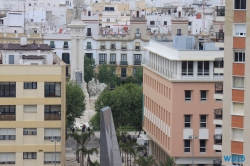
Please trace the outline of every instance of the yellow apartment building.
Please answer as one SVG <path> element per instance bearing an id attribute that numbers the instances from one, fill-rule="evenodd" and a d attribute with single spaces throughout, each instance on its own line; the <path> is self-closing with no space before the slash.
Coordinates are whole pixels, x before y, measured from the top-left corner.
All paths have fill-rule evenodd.
<path id="1" fill-rule="evenodd" d="M 53 53 L 48 45 L 44 44 L 27 44 L 27 37 L 21 37 L 21 44 L 14 44 L 0 45 L 1 54 L 0 61 L 0 164 L 8 164 L 18 166 L 45 166 L 52 165 L 63 166 L 65 165 L 65 123 L 66 83 L 65 63 Z"/>

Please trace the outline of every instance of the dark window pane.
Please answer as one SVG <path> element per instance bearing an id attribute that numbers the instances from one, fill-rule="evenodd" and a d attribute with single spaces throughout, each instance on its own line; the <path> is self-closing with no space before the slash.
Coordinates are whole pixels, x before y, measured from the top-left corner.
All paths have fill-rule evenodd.
<path id="1" fill-rule="evenodd" d="M 201 98 L 206 98 L 206 91 L 201 91 Z"/>
<path id="2" fill-rule="evenodd" d="M 238 55 L 239 59 L 239 62 L 242 62 L 242 52 L 240 52 L 238 53 L 239 57 Z"/>
<path id="3" fill-rule="evenodd" d="M 234 0 L 235 4 L 235 9 L 240 9 L 240 0 Z"/>
<path id="4" fill-rule="evenodd" d="M 182 61 L 182 75 L 187 75 L 187 61 Z"/>
<path id="5" fill-rule="evenodd" d="M 234 56 L 235 62 L 238 62 L 239 61 L 238 56 L 238 52 L 235 52 Z"/>
<path id="6" fill-rule="evenodd" d="M 245 62 L 245 53 L 243 53 L 243 62 Z"/>
<path id="7" fill-rule="evenodd" d="M 184 140 L 184 144 L 186 144 L 183 146 L 187 147 L 190 147 L 190 140 Z"/>
<path id="8" fill-rule="evenodd" d="M 246 0 L 240 0 L 241 2 L 241 9 L 246 9 Z"/>
<path id="9" fill-rule="evenodd" d="M 185 98 L 191 98 L 191 91 L 185 91 Z"/>
<path id="10" fill-rule="evenodd" d="M 203 73 L 203 61 L 198 61 L 198 75 L 202 75 Z"/>
<path id="11" fill-rule="evenodd" d="M 188 61 L 188 75 L 193 75 L 193 61 Z"/>
<path id="12" fill-rule="evenodd" d="M 209 75 L 209 61 L 204 61 L 204 75 Z"/>
<path id="13" fill-rule="evenodd" d="M 202 122 L 206 122 L 206 115 L 200 115 L 200 121 Z"/>

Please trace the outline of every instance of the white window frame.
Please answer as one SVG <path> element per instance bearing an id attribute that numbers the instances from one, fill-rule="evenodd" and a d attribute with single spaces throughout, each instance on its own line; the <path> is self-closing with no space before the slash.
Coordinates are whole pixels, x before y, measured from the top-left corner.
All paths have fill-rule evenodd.
<path id="1" fill-rule="evenodd" d="M 245 63 L 245 51 L 234 51 L 233 62 L 238 63 Z M 241 54 L 242 58 L 241 56 L 241 61 L 239 60 L 240 58 L 240 52 Z M 237 57 L 238 60 L 236 62 L 236 55 Z"/>
<path id="2" fill-rule="evenodd" d="M 246 9 L 235 9 L 235 1 L 243 1 L 241 0 L 234 0 L 233 4 L 234 2 L 234 10 L 247 10 L 247 0 L 246 1 Z"/>
<path id="3" fill-rule="evenodd" d="M 205 76 L 209 76 L 210 72 L 209 74 L 210 66 L 210 61 L 198 61 L 197 64 L 197 68 L 198 76 L 202 75 Z M 208 72 L 205 72 L 205 64 L 204 66 L 205 62 L 208 62 Z M 199 71 L 199 62 L 202 62 L 202 72 Z"/>
<path id="4" fill-rule="evenodd" d="M 233 36 L 242 37 L 246 37 L 246 24 L 240 24 L 236 23 L 238 24 L 234 24 L 234 29 L 233 34 L 234 32 Z M 240 28 L 241 27 L 236 28 L 236 26 L 243 26 Z M 239 30 L 236 30 L 237 29 Z"/>
<path id="5" fill-rule="evenodd" d="M 190 90 L 186 90 L 184 91 L 185 95 L 184 93 L 185 97 L 185 101 L 191 101 L 192 97 L 192 91 Z M 186 92 L 190 92 L 190 97 L 188 97 L 186 96 Z"/>
<path id="6" fill-rule="evenodd" d="M 203 139 L 200 139 L 200 141 L 204 140 L 205 142 L 205 147 L 201 147 L 201 142 L 200 145 L 200 153 L 206 153 L 206 151 L 207 140 Z M 204 148 L 206 150 L 204 152 L 201 152 L 201 148 Z"/>
<path id="7" fill-rule="evenodd" d="M 192 61 L 182 61 L 181 68 L 181 75 L 186 76 L 193 76 L 194 75 L 194 62 Z M 186 72 L 184 72 L 182 71 L 182 67 L 183 63 L 186 63 Z M 192 66 L 192 71 L 189 71 L 189 62 L 192 62 L 193 63 Z"/>
<path id="8" fill-rule="evenodd" d="M 200 101 L 203 102 L 207 101 L 207 92 L 208 94 L 207 90 L 200 90 Z M 206 93 L 206 98 L 203 98 L 202 95 L 202 91 L 205 91 Z"/>
<path id="9" fill-rule="evenodd" d="M 207 128 L 207 115 L 200 115 L 200 128 Z M 206 118 L 205 122 L 202 122 L 201 120 L 201 116 L 205 116 Z M 205 127 L 201 125 L 204 124 L 205 124 Z"/>
<path id="10" fill-rule="evenodd" d="M 190 153 L 191 151 L 191 141 L 189 140 L 184 140 L 184 153 Z M 185 141 L 189 141 L 189 148 L 187 145 L 186 147 Z M 186 149 L 189 149 L 189 152 L 185 152 Z"/>
<path id="11" fill-rule="evenodd" d="M 184 124 L 184 128 L 191 128 L 191 115 L 184 115 Z M 190 121 L 189 122 L 185 120 L 187 119 L 185 117 L 188 116 L 189 116 L 190 120 L 189 118 Z M 186 127 L 186 124 L 189 124 L 189 127 Z"/>
<path id="12" fill-rule="evenodd" d="M 23 135 L 37 135 L 37 128 L 23 128 Z"/>
<path id="13" fill-rule="evenodd" d="M 232 78 L 233 84 L 232 82 L 233 88 L 234 89 L 244 89 L 245 85 L 244 81 L 245 81 L 244 77 L 234 76 Z M 236 81 L 238 85 L 236 87 Z"/>

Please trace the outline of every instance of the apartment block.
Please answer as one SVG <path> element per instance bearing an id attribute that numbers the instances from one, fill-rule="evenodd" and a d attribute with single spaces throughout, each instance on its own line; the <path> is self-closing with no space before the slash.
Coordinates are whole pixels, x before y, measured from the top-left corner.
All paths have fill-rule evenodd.
<path id="1" fill-rule="evenodd" d="M 1 54 L 0 73 L 0 159 L 0 165 L 5 164 L 9 164 L 19 166 L 27 166 L 34 165 L 38 166 L 49 165 L 53 165 L 64 166 L 65 162 L 65 107 L 66 83 L 65 72 L 66 70 L 64 62 L 60 59 L 51 51 L 51 47 L 45 44 L 27 44 L 27 38 L 22 36 L 20 44 L 12 44 L 0 45 Z"/>
<path id="2" fill-rule="evenodd" d="M 248 89 L 250 74 L 247 72 L 250 67 L 250 59 L 246 57 L 249 53 L 249 47 L 248 49 L 250 29 L 247 25 L 249 17 L 249 13 L 247 9 L 249 9 L 250 5 L 249 1 L 245 0 L 227 0 L 226 3 L 225 28 L 225 56 L 224 60 L 225 64 L 224 71 L 225 71 L 223 87 L 223 132 L 222 139 L 223 137 L 222 150 L 222 165 L 229 166 L 229 165 L 240 166 L 245 166 L 250 165 L 250 155 L 249 148 L 250 144 L 249 123 L 250 114 L 247 110 L 250 106 L 250 104 L 247 100 L 250 94 L 250 90 Z M 224 156 L 228 156 L 232 158 L 225 160 Z"/>
<path id="3" fill-rule="evenodd" d="M 215 134 L 222 134 L 222 128 L 218 125 L 214 125 L 214 110 L 218 108 L 222 108 L 222 99 L 214 99 L 215 91 L 215 83 L 222 83 L 223 79 L 223 74 L 221 69 L 223 66 L 224 51 L 216 47 L 214 42 L 211 41 L 210 37 L 205 35 L 187 36 L 187 31 L 181 30 L 187 27 L 188 21 L 183 18 L 173 18 L 176 19 L 173 23 L 180 24 L 175 26 L 173 41 L 169 40 L 150 40 L 149 46 L 145 47 L 149 52 L 149 59 L 145 59 L 143 63 L 143 93 L 144 97 L 143 128 L 146 132 L 149 149 L 149 155 L 152 155 L 160 161 L 165 161 L 168 155 L 174 158 L 176 164 L 190 165 L 194 162 L 194 166 L 208 166 L 213 165 L 216 160 L 221 159 L 221 151 L 213 149 Z"/>

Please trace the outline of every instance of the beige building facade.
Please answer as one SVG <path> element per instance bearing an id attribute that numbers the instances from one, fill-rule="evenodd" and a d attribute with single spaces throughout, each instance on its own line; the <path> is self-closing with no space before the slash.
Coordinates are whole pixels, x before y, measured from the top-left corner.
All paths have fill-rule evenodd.
<path id="1" fill-rule="evenodd" d="M 66 84 L 65 71 L 66 71 L 64 62 L 51 52 L 51 48 L 47 45 L 27 44 L 21 47 L 18 43 L 13 45 L 9 44 L 7 49 L 3 50 L 1 44 L 1 54 L 2 62 L 0 65 L 0 120 L 0 164 L 9 164 L 19 166 L 29 166 L 34 165 L 38 166 L 49 165 L 54 165 L 55 161 L 57 166 L 64 166 L 65 162 L 65 122 Z"/>

